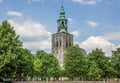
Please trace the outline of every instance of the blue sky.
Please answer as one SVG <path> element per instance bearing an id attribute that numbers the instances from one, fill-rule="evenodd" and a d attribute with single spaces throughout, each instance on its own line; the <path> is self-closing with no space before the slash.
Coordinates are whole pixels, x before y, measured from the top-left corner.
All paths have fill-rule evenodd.
<path id="1" fill-rule="evenodd" d="M 74 35 L 74 43 L 79 45 L 82 49 L 83 48 L 89 53 L 92 49 L 99 48 L 103 49 L 107 56 L 111 55 L 111 50 L 115 50 L 118 47 L 120 47 L 120 4 L 120 0 L 0 0 L 0 23 L 4 20 L 8 20 L 14 28 L 15 29 L 17 34 L 20 35 L 20 40 L 23 41 L 23 47 L 30 49 L 33 53 L 37 50 L 44 50 L 48 52 L 51 52 L 51 34 L 53 34 L 57 32 L 57 20 L 59 16 L 60 9 L 62 5 L 62 1 L 63 2 L 64 10 L 65 8 L 66 18 L 69 20 L 68 25 L 68 29 L 70 33 Z"/>

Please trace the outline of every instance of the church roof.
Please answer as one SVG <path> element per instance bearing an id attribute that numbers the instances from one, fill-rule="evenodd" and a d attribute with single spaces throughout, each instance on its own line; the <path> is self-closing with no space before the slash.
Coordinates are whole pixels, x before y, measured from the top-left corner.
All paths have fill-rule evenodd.
<path id="1" fill-rule="evenodd" d="M 64 29 L 62 29 L 58 32 L 60 33 L 64 32 L 65 33 L 69 33 Z"/>
<path id="2" fill-rule="evenodd" d="M 59 19 L 65 19 L 65 14 L 64 7 L 62 6 L 60 11 L 60 15 Z"/>

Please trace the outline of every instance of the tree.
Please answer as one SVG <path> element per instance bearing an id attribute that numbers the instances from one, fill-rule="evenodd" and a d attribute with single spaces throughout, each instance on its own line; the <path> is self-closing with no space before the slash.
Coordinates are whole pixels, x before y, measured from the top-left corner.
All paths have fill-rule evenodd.
<path id="1" fill-rule="evenodd" d="M 68 77 L 72 80 L 75 80 L 72 78 L 84 77 L 86 73 L 85 74 L 86 68 L 86 62 L 85 57 L 82 51 L 82 49 L 77 46 L 71 46 L 71 47 L 67 49 L 64 59 L 64 67 L 67 77 Z"/>
<path id="2" fill-rule="evenodd" d="M 34 74 L 36 77 L 40 77 L 40 73 L 41 65 L 42 64 L 40 59 L 36 57 L 35 56 L 34 63 Z"/>
<path id="3" fill-rule="evenodd" d="M 40 71 L 39 76 L 42 77 L 49 77 L 58 78 L 60 75 L 60 68 L 59 64 L 57 60 L 54 56 L 43 51 L 37 51 L 36 56 L 40 61 L 41 66 L 40 64 L 39 67 L 39 73 Z"/>
<path id="4" fill-rule="evenodd" d="M 112 51 L 112 56 L 111 63 L 113 63 L 114 72 L 115 72 L 114 76 L 118 78 L 120 78 L 120 48 L 117 48 L 116 51 Z"/>
<path id="5" fill-rule="evenodd" d="M 16 68 L 15 68 L 16 70 L 15 74 L 17 78 L 18 77 L 21 81 L 21 78 L 30 76 L 30 77 L 34 75 L 32 75 L 33 73 L 33 64 L 34 58 L 30 51 L 27 49 L 25 49 L 21 48 L 18 53 L 18 55 L 16 59 Z"/>
<path id="6" fill-rule="evenodd" d="M 109 58 L 105 56 L 104 51 L 103 53 L 102 49 L 95 48 L 97 49 L 93 50 L 91 50 L 93 51 L 89 53 L 88 58 L 89 61 L 93 61 L 96 65 L 96 67 L 100 70 L 99 77 L 100 75 L 101 79 L 112 78 L 112 73 L 113 75 L 112 71 L 113 71 L 112 67 L 110 63 L 110 59 Z M 91 65 L 89 65 L 89 68 L 90 68 Z M 90 69 L 89 70 L 89 72 L 91 72 Z M 95 65 L 93 64 L 92 64 L 93 66 Z"/>
<path id="7" fill-rule="evenodd" d="M 33 67 L 32 69 L 33 63 L 33 56 L 29 50 L 27 49 L 22 48 L 22 43 L 19 39 L 19 36 L 16 35 L 15 31 L 11 25 L 6 21 L 5 22 L 4 20 L 0 26 L 0 75 L 5 78 L 10 78 L 17 77 L 22 78 L 20 77 L 30 76 L 32 75 Z"/>
<path id="8" fill-rule="evenodd" d="M 49 63 L 49 69 L 47 71 L 49 75 L 49 77 L 53 77 L 55 79 L 53 80 L 58 80 L 58 79 L 60 76 L 60 66 L 57 59 L 54 57 L 55 56 L 50 54 L 48 55 L 49 57 L 49 61 L 50 65 Z"/>
<path id="9" fill-rule="evenodd" d="M 3 21 L 1 25 L 0 26 L 0 75 L 3 77 L 12 77 L 14 73 L 15 65 L 14 63 L 17 57 L 17 55 L 18 49 L 22 47 L 22 42 L 19 40 L 19 36 L 16 35 L 15 30 L 13 30 L 13 28 L 7 21 Z"/>
<path id="10" fill-rule="evenodd" d="M 93 61 L 89 61 L 89 66 L 88 79 L 93 81 L 100 80 L 101 76 L 101 72 L 102 73 L 100 68 L 97 67 L 97 64 Z"/>
<path id="11" fill-rule="evenodd" d="M 40 71 L 39 75 L 36 76 L 44 77 L 48 77 L 47 73 L 48 65 L 49 67 L 48 62 L 49 64 L 48 60 L 49 62 L 49 58 L 47 58 L 48 54 L 42 50 L 38 50 L 40 51 L 37 51 L 35 57 L 36 55 L 36 59 L 37 57 L 40 61 L 39 65 L 40 63 L 41 65 L 40 66 L 39 73 Z M 34 65 L 35 67 L 35 64 Z M 35 70 L 36 70 L 36 69 L 35 68 Z"/>

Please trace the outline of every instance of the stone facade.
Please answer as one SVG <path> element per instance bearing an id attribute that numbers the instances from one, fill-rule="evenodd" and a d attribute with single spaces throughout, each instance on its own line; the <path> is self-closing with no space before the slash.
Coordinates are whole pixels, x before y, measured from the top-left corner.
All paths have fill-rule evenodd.
<path id="1" fill-rule="evenodd" d="M 65 16 L 65 12 L 63 6 L 61 8 L 59 19 L 57 20 L 58 24 L 58 28 L 57 33 L 53 34 L 52 35 L 52 52 L 53 54 L 57 59 L 61 67 L 62 67 L 64 63 L 64 59 L 63 61 L 65 53 L 67 48 L 73 45 L 73 35 L 70 34 L 67 29 L 67 20 Z"/>

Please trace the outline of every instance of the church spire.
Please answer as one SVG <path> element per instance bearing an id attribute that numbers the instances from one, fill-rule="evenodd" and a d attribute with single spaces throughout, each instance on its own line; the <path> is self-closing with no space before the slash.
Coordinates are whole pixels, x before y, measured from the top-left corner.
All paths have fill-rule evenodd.
<path id="1" fill-rule="evenodd" d="M 65 14 L 64 7 L 62 5 L 60 12 L 59 20 L 60 19 L 65 19 Z"/>
<path id="2" fill-rule="evenodd" d="M 68 21 L 65 16 L 65 13 L 63 5 L 61 7 L 59 19 L 57 20 L 58 24 L 58 32 L 63 32 L 63 31 L 67 33 L 67 21 Z"/>

